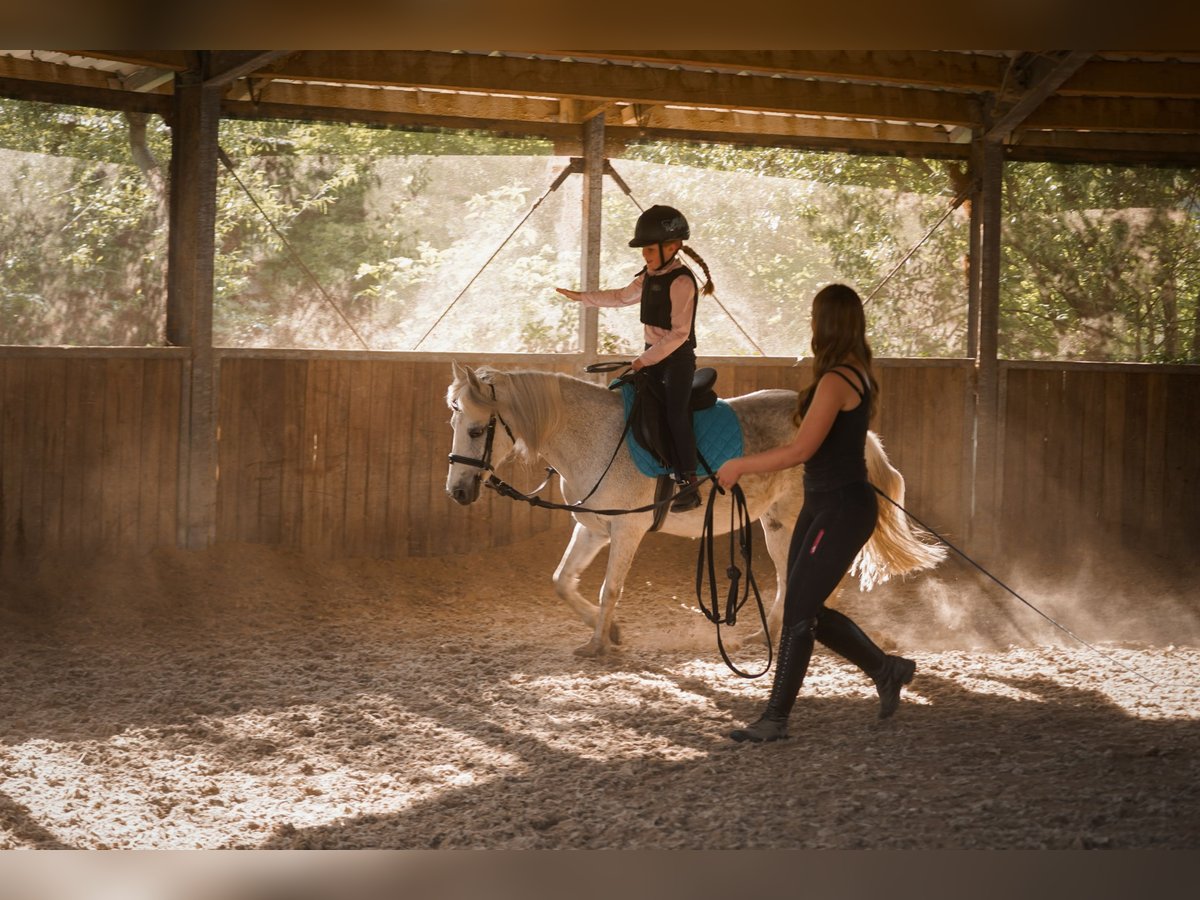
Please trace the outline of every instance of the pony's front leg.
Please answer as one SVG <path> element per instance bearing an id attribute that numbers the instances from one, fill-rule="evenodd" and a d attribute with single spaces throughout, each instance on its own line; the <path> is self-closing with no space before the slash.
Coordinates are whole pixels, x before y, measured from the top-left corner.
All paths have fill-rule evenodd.
<path id="1" fill-rule="evenodd" d="M 607 653 L 613 643 L 618 643 L 616 632 L 615 611 L 623 591 L 624 582 L 638 547 L 646 529 L 615 526 L 612 531 L 605 577 L 601 590 L 599 612 L 591 640 L 576 650 L 576 655 L 591 657 L 601 656 Z"/>
<path id="2" fill-rule="evenodd" d="M 595 627 L 600 609 L 583 597 L 578 588 L 581 575 L 592 562 L 598 553 L 609 542 L 607 535 L 590 529 L 577 522 L 568 545 L 553 575 L 554 590 L 587 625 Z M 620 642 L 616 623 L 611 624 L 610 639 L 615 643 Z"/>

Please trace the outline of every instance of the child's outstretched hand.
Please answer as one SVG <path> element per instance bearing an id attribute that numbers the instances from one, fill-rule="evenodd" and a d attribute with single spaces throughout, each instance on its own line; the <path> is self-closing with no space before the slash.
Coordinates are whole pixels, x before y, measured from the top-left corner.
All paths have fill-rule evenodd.
<path id="1" fill-rule="evenodd" d="M 563 288 L 555 288 L 556 292 L 572 300 L 577 301 L 581 300 L 581 295 L 579 291 Z"/>

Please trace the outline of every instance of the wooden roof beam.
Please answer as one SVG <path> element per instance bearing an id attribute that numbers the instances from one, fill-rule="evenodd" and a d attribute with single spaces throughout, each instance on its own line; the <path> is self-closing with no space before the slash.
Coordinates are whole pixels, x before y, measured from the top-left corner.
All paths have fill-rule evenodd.
<path id="1" fill-rule="evenodd" d="M 63 49 L 58 52 L 88 58 L 121 62 L 140 67 L 169 69 L 173 71 L 184 71 L 190 67 L 190 51 L 174 50 L 79 50 Z"/>
<path id="2" fill-rule="evenodd" d="M 129 90 L 141 93 L 153 91 L 165 84 L 172 82 L 175 76 L 175 70 L 155 67 L 144 67 L 120 79 L 122 87 Z"/>
<path id="3" fill-rule="evenodd" d="M 524 52 L 536 55 L 567 56 L 578 59 L 603 59 L 634 64 L 677 66 L 695 69 L 711 68 L 762 75 L 786 74 L 795 77 L 810 77 L 907 86 L 932 87 L 965 92 L 992 91 L 1001 81 L 1007 62 L 1006 57 L 947 51 L 838 50 L 532 50 Z"/>
<path id="4" fill-rule="evenodd" d="M 304 51 L 268 68 L 275 78 L 355 84 L 408 86 L 529 96 L 598 100 L 619 100 L 655 105 L 670 104 L 892 120 L 952 125 L 975 125 L 981 118 L 975 97 L 943 91 L 702 72 L 581 62 L 577 63 L 430 51 Z"/>
<path id="5" fill-rule="evenodd" d="M 398 90 L 275 81 L 266 86 L 257 99 L 259 103 L 322 108 L 344 107 L 352 117 L 355 109 L 370 114 L 381 112 L 398 115 L 431 116 L 478 119 L 481 127 L 506 120 L 547 124 L 578 124 L 601 111 L 605 113 L 607 126 L 652 129 L 661 134 L 672 129 L 694 133 L 760 134 L 781 137 L 828 137 L 843 140 L 861 139 L 878 141 L 948 143 L 947 131 L 939 127 L 754 113 L 645 104 L 595 104 L 582 101 L 522 98 L 425 90 Z"/>
<path id="6" fill-rule="evenodd" d="M 1021 97 L 993 119 L 983 136 L 985 141 L 1002 142 L 1008 140 L 1014 130 L 1027 118 L 1086 62 L 1090 59 L 1094 52 L 1090 50 L 1071 50 L 1059 54 L 1057 59 L 1043 67 L 1042 71 L 1036 75 L 1032 85 Z"/>
<path id="7" fill-rule="evenodd" d="M 268 66 L 289 55 L 294 51 L 288 50 L 273 50 L 269 51 L 211 51 L 208 69 L 204 82 L 204 86 L 224 86 Z"/>

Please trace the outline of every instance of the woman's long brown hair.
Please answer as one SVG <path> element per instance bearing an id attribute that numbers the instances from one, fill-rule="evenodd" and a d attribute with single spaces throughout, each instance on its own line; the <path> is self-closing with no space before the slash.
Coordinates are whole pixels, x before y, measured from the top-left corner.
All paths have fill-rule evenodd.
<path id="1" fill-rule="evenodd" d="M 861 361 L 865 367 L 871 393 L 870 416 L 874 416 L 879 388 L 873 372 L 872 362 L 873 356 L 866 335 L 865 316 L 861 299 L 853 289 L 843 284 L 830 284 L 820 290 L 813 298 L 812 316 L 813 330 L 811 344 L 814 356 L 812 383 L 801 393 L 795 418 L 797 424 L 810 405 L 818 383 L 825 374 L 851 356 Z"/>

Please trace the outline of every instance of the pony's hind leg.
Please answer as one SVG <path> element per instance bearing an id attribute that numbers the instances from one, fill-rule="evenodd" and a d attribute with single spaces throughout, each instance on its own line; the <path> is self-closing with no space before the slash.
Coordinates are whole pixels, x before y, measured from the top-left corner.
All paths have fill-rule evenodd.
<path id="1" fill-rule="evenodd" d="M 776 595 L 767 615 L 768 634 L 764 634 L 761 629 L 748 637 L 747 641 L 760 640 L 772 646 L 780 633 L 786 590 L 787 560 L 794 528 L 794 516 L 785 522 L 776 516 L 777 510 L 770 508 L 760 518 L 768 552 L 775 567 L 776 579 Z"/>
<path id="2" fill-rule="evenodd" d="M 600 551 L 608 542 L 608 536 L 591 530 L 580 523 L 576 523 L 569 543 L 553 575 L 554 590 L 586 624 L 595 628 L 599 614 L 599 607 L 586 599 L 580 592 L 578 588 L 581 575 L 592 562 Z M 619 643 L 619 631 L 615 622 L 610 625 L 610 639 L 615 643 Z"/>

